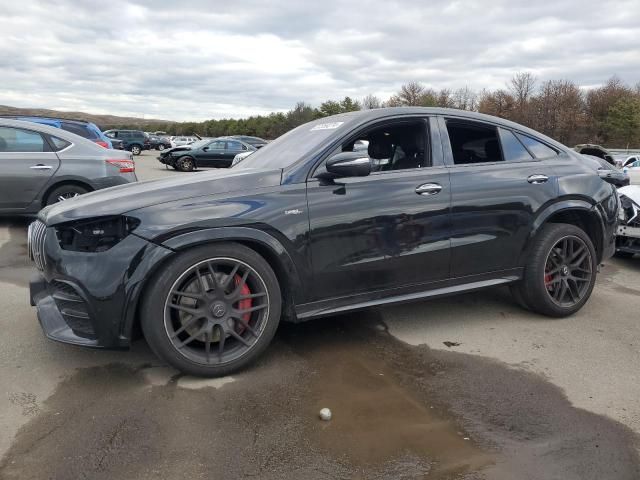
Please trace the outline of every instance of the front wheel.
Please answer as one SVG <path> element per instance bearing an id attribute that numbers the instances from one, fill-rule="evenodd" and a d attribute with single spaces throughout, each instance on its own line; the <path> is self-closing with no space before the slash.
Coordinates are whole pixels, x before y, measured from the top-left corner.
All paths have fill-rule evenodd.
<path id="1" fill-rule="evenodd" d="M 163 269 L 150 285 L 143 302 L 142 315 L 142 329 L 149 345 L 158 356 L 182 372 L 193 375 L 211 377 L 229 374 L 245 366 L 257 358 L 271 342 L 279 322 L 281 311 L 281 293 L 277 279 L 269 264 L 256 252 L 240 244 L 229 243 L 201 246 L 182 253 Z"/>
<path id="2" fill-rule="evenodd" d="M 165 148 L 164 144 L 160 144 L 156 147 L 158 151 L 163 151 Z"/>
<path id="3" fill-rule="evenodd" d="M 553 317 L 562 317 L 570 315 L 580 310 L 590 297 L 596 280 L 597 263 L 595 249 L 589 236 L 581 229 L 573 225 L 565 224 L 548 224 L 543 227 L 537 237 L 528 258 L 522 281 L 512 287 L 518 302 L 526 308 L 538 313 Z"/>
<path id="4" fill-rule="evenodd" d="M 131 153 L 136 156 L 141 154 L 141 147 L 137 145 L 133 145 L 130 149 Z"/>
<path id="5" fill-rule="evenodd" d="M 192 157 L 184 156 L 178 159 L 175 163 L 175 168 L 178 170 L 185 172 L 190 172 L 194 170 L 195 168 L 195 163 Z"/>

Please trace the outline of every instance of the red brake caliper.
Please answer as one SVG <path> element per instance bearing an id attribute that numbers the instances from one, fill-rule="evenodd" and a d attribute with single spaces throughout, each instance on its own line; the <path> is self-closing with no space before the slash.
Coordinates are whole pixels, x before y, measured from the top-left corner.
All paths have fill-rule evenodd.
<path id="1" fill-rule="evenodd" d="M 547 273 L 549 270 L 548 265 L 545 269 L 545 272 L 544 281 L 546 289 L 550 291 L 552 287 L 551 288 L 552 279 L 553 281 L 553 277 L 552 275 Z"/>
<path id="2" fill-rule="evenodd" d="M 252 299 L 243 299 L 238 301 L 238 310 L 242 310 L 247 309 L 252 307 Z M 250 295 L 251 291 L 246 282 L 242 286 L 240 292 L 241 295 Z M 240 284 L 242 280 L 239 275 L 235 275 L 234 282 L 236 287 Z M 246 313 L 242 316 L 244 321 L 248 323 L 251 317 L 251 313 Z M 237 332 L 241 334 L 246 328 L 242 324 L 238 324 Z"/>

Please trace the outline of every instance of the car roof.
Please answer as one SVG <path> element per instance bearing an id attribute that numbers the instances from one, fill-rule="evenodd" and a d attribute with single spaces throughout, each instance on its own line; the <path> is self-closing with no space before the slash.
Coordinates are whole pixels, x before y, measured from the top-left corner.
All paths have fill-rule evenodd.
<path id="1" fill-rule="evenodd" d="M 14 119 L 19 120 L 24 120 L 28 121 L 33 120 L 48 120 L 60 122 L 64 122 L 76 124 L 81 125 L 95 125 L 94 123 L 89 121 L 78 119 L 72 119 L 59 117 L 47 116 L 36 115 L 8 114 L 1 114 L 0 118 Z"/>
<path id="2" fill-rule="evenodd" d="M 71 132 L 65 130 L 40 123 L 22 120 L 15 120 L 7 118 L 0 118 L 0 126 L 19 128 L 36 131 L 60 138 L 78 144 L 86 142 L 87 144 L 96 145 L 94 142 Z"/>

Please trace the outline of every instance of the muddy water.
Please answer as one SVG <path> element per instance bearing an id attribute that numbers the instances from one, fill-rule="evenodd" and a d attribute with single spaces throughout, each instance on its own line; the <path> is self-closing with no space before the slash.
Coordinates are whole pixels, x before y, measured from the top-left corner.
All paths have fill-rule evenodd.
<path id="1" fill-rule="evenodd" d="M 478 470 L 494 461 L 492 457 L 480 449 L 443 409 L 401 384 L 384 359 L 367 349 L 367 343 L 342 340 L 319 342 L 315 338 L 314 345 L 305 345 L 306 357 L 313 367 L 308 404 L 305 408 L 308 418 L 314 418 L 322 407 L 330 407 L 333 416 L 331 422 L 314 422 L 310 424 L 310 435 L 321 448 L 357 467 L 374 471 L 399 462 L 409 457 L 418 459 L 416 470 L 432 479 Z"/>

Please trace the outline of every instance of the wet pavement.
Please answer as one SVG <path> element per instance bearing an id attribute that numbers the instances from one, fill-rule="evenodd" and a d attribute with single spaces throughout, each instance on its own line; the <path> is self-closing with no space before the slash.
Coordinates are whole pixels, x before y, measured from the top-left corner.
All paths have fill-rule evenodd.
<path id="1" fill-rule="evenodd" d="M 609 304 L 609 323 L 596 328 L 590 320 L 605 314 L 595 302 L 582 315 L 566 320 L 544 320 L 516 308 L 502 288 L 433 302 L 374 310 L 296 325 L 282 324 L 274 342 L 256 365 L 231 377 L 211 380 L 186 377 L 160 363 L 141 339 L 129 352 L 87 351 L 44 340 L 27 299 L 26 285 L 31 268 L 25 256 L 25 222 L 17 219 L 0 222 L 0 289 L 2 296 L 0 359 L 0 479 L 258 478 L 278 479 L 640 479 L 637 378 L 639 331 L 635 325 L 640 299 L 634 281 L 639 273 L 635 265 L 614 260 L 601 274 L 593 299 Z M 334 416 L 327 422 L 320 420 L 317 413 L 327 406 Z M 614 346 L 619 341 L 617 351 L 601 353 L 599 345 Z"/>

